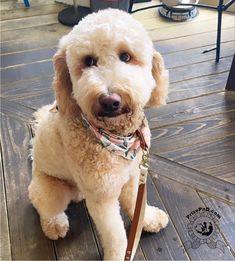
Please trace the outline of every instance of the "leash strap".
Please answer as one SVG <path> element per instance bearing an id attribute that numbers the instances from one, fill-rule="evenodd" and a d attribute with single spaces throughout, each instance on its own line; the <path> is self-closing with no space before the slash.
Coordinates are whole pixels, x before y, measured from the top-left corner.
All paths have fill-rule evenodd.
<path id="1" fill-rule="evenodd" d="M 142 159 L 139 166 L 140 170 L 139 185 L 135 207 L 134 214 L 131 227 L 128 238 L 128 243 L 125 256 L 124 261 L 128 261 L 133 259 L 134 256 L 137 249 L 141 234 L 143 226 L 143 223 L 147 198 L 146 193 L 146 183 L 148 171 L 148 166 L 147 161 L 148 163 L 149 154 L 148 147 L 146 143 L 143 135 L 141 131 L 137 130 L 137 135 L 139 136 L 142 150 L 143 150 Z"/>

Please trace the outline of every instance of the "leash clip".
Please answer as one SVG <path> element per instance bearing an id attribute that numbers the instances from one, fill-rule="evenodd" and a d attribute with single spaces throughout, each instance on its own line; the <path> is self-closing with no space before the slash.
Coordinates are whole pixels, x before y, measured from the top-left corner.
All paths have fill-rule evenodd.
<path id="1" fill-rule="evenodd" d="M 147 176 L 149 167 L 148 163 L 149 157 L 149 152 L 148 148 L 147 148 L 143 150 L 142 159 L 139 165 L 140 171 L 139 184 L 145 184 L 147 180 Z"/>

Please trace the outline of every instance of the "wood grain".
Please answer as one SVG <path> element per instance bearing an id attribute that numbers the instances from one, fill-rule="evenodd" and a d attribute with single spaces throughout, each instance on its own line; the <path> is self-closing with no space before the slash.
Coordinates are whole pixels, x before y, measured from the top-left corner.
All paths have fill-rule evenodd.
<path id="1" fill-rule="evenodd" d="M 188 257 L 183 246 L 180 238 L 174 226 L 174 221 L 170 220 L 166 228 L 165 228 L 158 233 L 149 233 L 143 232 L 141 237 L 141 241 L 140 243 L 144 252 L 144 253 L 148 260 L 188 260 Z M 151 177 L 149 175 L 147 183 L 147 200 L 150 205 L 155 206 L 165 211 L 165 208 L 160 197 L 154 185 Z"/>
<path id="2" fill-rule="evenodd" d="M 204 172 L 209 174 L 213 176 L 217 176 L 225 180 L 230 182 L 231 183 L 235 184 L 235 174 L 234 176 L 235 170 L 235 161 L 230 161 L 232 162 L 221 164 L 216 164 L 213 166 L 208 167 L 203 169 Z"/>
<path id="3" fill-rule="evenodd" d="M 53 56 L 57 48 L 55 47 L 49 47 L 51 48 L 33 50 L 24 52 L 14 53 L 3 55 L 1 57 L 1 68 L 3 68 L 18 65 L 23 64 L 30 63 L 42 60 L 47 60 L 52 59 Z"/>
<path id="4" fill-rule="evenodd" d="M 20 1 L 8 0 L 10 1 L 5 1 L 1 3 L 1 10 L 5 10 L 20 9 L 18 8 L 24 9 L 24 3 Z M 54 0 L 35 0 L 32 2 L 30 2 L 30 6 L 34 7 L 35 6 L 39 6 L 45 4 L 43 5 L 47 4 L 49 5 L 50 4 L 54 4 Z"/>
<path id="5" fill-rule="evenodd" d="M 21 29 L 19 34 L 19 30 L 15 30 L 7 31 L 1 33 L 1 42 L 12 41 L 18 40 L 20 39 L 24 39 L 24 41 L 28 41 L 32 39 L 37 39 L 41 38 L 41 35 L 43 35 L 43 40 L 44 40 L 53 36 L 54 37 L 60 37 L 64 34 L 68 33 L 71 29 L 72 28 L 68 27 L 62 25 L 57 22 L 55 24 L 38 26 L 32 29 L 33 28 L 27 28 Z"/>
<path id="6" fill-rule="evenodd" d="M 232 57 L 230 56 L 231 57 L 227 57 L 220 60 L 220 63 L 216 63 L 214 60 L 210 61 L 200 62 L 202 63 L 191 64 L 187 66 L 183 67 L 185 66 L 174 68 L 169 70 L 170 78 L 170 83 L 172 84 L 176 82 L 181 82 L 198 77 L 206 76 L 208 75 L 222 73 L 228 71 L 229 71 L 230 67 L 231 67 Z"/>
<path id="7" fill-rule="evenodd" d="M 204 207 L 204 204 L 196 192 L 189 187 L 168 179 L 161 176 L 157 176 L 159 177 L 154 179 L 154 183 L 156 186 L 167 210 L 170 216 L 173 221 L 178 232 L 181 238 L 184 243 L 190 239 L 187 228 L 188 221 L 186 217 L 190 212 L 200 207 Z M 218 249 L 219 248 L 213 249 L 209 248 L 206 244 L 202 244 L 199 249 L 193 249 L 191 248 L 187 249 L 187 253 L 192 260 L 233 260 L 234 258 L 232 254 L 229 249 L 225 249 L 225 253 Z M 220 233 L 217 239 L 222 241 L 226 246 L 226 243 Z"/>
<path id="8" fill-rule="evenodd" d="M 21 122 L 9 117 L 2 116 L 2 140 L 3 158 L 5 174 L 5 179 L 7 202 L 9 217 L 9 223 L 12 255 L 12 259 L 17 260 L 51 260 L 55 258 L 52 242 L 44 236 L 40 226 L 38 215 L 30 203 L 27 194 L 27 190 L 31 177 L 31 168 L 27 159 L 29 154 L 28 147 L 31 136 L 30 135 L 29 128 Z"/>
<path id="9" fill-rule="evenodd" d="M 234 193 L 235 185 L 217 178 L 210 176 L 206 174 L 187 167 L 183 165 L 163 158 L 158 156 L 153 155 L 150 159 L 150 171 L 153 173 L 152 176 L 163 176 L 176 181 L 194 189 L 208 194 L 221 199 L 227 202 L 231 202 L 235 205 L 235 195 Z"/>
<path id="10" fill-rule="evenodd" d="M 100 256 L 95 239 L 84 204 L 84 202 L 74 203 L 70 204 L 66 212 L 69 218 L 70 228 L 69 232 L 64 239 L 60 239 L 55 242 L 56 251 L 56 255 L 59 260 L 100 260 Z"/>
<path id="11" fill-rule="evenodd" d="M 205 47 L 206 50 L 210 45 L 215 45 L 216 41 L 216 31 L 211 31 L 213 32 L 208 32 L 186 36 L 178 38 L 162 40 L 154 42 L 154 47 L 163 54 L 168 53 L 178 52 L 184 50 L 188 50 L 196 48 Z M 223 51 L 223 44 L 229 41 L 234 41 L 235 37 L 235 35 L 234 28 L 227 28 L 222 30 L 221 35 L 222 33 L 221 51 Z M 183 54 L 178 53 L 180 57 L 183 57 Z"/>
<path id="12" fill-rule="evenodd" d="M 46 25 L 55 24 L 58 22 L 58 15 L 56 14 L 49 14 L 45 15 L 29 17 L 26 17 L 9 20 L 0 22 L 0 26 L 2 27 L 2 32 L 7 31 L 16 30 L 25 28 L 29 28 Z"/>
<path id="13" fill-rule="evenodd" d="M 2 22 L 4 20 L 9 20 L 13 19 L 26 17 L 39 16 L 42 14 L 46 15 L 49 14 L 57 13 L 67 6 L 63 5 L 65 4 L 51 4 L 53 5 L 48 5 L 36 6 L 28 8 L 19 8 L 8 10 L 4 10 L 0 12 Z"/>
<path id="14" fill-rule="evenodd" d="M 227 164 L 234 164 L 235 154 L 235 149 L 234 151 L 235 143 L 235 135 L 229 137 L 221 138 L 217 141 L 212 141 L 201 144 L 194 145 L 190 147 L 177 150 L 178 151 L 173 151 L 161 154 L 161 156 L 189 167 L 196 169 L 200 171 L 205 171 L 209 168 Z M 218 168 L 216 176 L 220 177 L 220 172 Z M 226 177 L 221 176 L 222 179 Z"/>
<path id="15" fill-rule="evenodd" d="M 205 46 L 188 50 L 184 50 L 183 56 L 178 54 L 180 53 L 176 52 L 167 54 L 163 55 L 163 56 L 167 69 L 174 69 L 178 67 L 185 66 L 197 63 L 205 62 L 206 61 L 212 60 L 214 61 L 215 56 L 214 52 L 211 52 L 204 54 L 201 53 L 206 49 L 209 49 L 214 47 L 214 45 L 212 45 L 205 47 Z M 228 42 L 224 43 L 221 49 L 221 58 L 228 57 L 229 55 L 229 57 L 233 55 L 235 50 L 235 41 L 230 41 L 232 42 Z"/>
<path id="16" fill-rule="evenodd" d="M 11 245 L 9 231 L 8 217 L 7 206 L 5 191 L 5 187 L 3 168 L 2 164 L 3 164 L 2 158 L 2 154 L 1 154 L 0 177 L 1 180 L 0 185 L 0 193 L 1 203 L 0 201 L 1 207 L 1 211 L 0 230 L 1 230 L 0 237 L 0 259 L 3 260 L 12 260 L 11 253 Z"/>
<path id="17" fill-rule="evenodd" d="M 40 61 L 30 64 L 19 65 L 19 66 L 2 69 L 1 72 L 2 79 L 2 83 L 5 84 L 9 82 L 18 81 L 32 78 L 50 76 L 48 75 L 53 75 L 54 72 L 52 62 L 51 60 L 47 60 L 45 61 Z"/>
<path id="18" fill-rule="evenodd" d="M 198 97 L 203 95 L 221 92 L 225 91 L 224 90 L 228 75 L 228 72 L 223 72 L 225 73 L 220 73 L 215 75 L 213 74 L 206 76 L 199 77 L 191 79 L 190 80 L 177 82 L 173 84 L 170 84 L 168 102 L 172 102 L 185 100 L 186 99 Z"/>
<path id="19" fill-rule="evenodd" d="M 157 41 L 161 40 L 178 38 L 190 35 L 203 33 L 207 32 L 216 31 L 217 26 L 217 22 L 215 18 L 212 20 L 204 21 L 200 21 L 196 23 L 193 22 L 184 24 L 183 28 L 180 23 L 175 23 L 170 27 L 166 30 L 166 28 L 159 28 L 149 31 L 150 36 L 153 41 Z M 233 26 L 234 18 L 232 14 L 231 15 L 224 17 L 223 22 L 222 29 L 228 28 L 232 28 Z"/>
<path id="20" fill-rule="evenodd" d="M 207 117 L 194 120 L 193 122 L 187 122 L 170 126 L 163 128 L 151 129 L 152 136 L 151 141 L 151 150 L 155 153 L 160 155 L 163 153 L 174 151 L 188 147 L 192 147 L 194 145 L 216 141 L 226 137 L 235 136 L 235 112 L 229 112 Z"/>
<path id="21" fill-rule="evenodd" d="M 26 123 L 31 123 L 32 117 L 34 116 L 32 116 L 35 111 L 34 109 L 23 106 L 18 103 L 10 101 L 3 99 L 1 99 L 1 113 L 2 113 L 16 119 L 20 121 L 24 121 Z"/>
<path id="22" fill-rule="evenodd" d="M 44 78 L 45 77 L 38 78 L 34 78 L 29 80 L 25 80 L 14 82 L 3 84 L 2 83 L 2 88 L 1 93 L 2 97 L 7 97 L 5 98 L 13 99 L 19 97 L 24 97 L 30 95 L 42 93 L 47 91 L 52 90 L 51 84 L 52 85 L 53 76 L 47 76 Z"/>
<path id="23" fill-rule="evenodd" d="M 203 96 L 188 100 L 175 102 L 159 108 L 146 109 L 146 113 L 149 123 L 151 129 L 155 128 L 164 127 L 166 126 L 184 122 L 186 121 L 193 120 L 211 115 L 214 115 L 235 110 L 235 98 L 229 95 L 228 96 L 223 93 L 217 93 L 219 94 L 214 94 Z"/>

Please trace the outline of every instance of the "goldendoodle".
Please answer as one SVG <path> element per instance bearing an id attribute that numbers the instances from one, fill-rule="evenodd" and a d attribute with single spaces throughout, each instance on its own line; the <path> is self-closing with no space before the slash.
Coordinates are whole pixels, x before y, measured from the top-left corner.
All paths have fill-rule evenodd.
<path id="1" fill-rule="evenodd" d="M 53 59 L 55 72 L 53 83 L 56 101 L 56 105 L 48 105 L 41 108 L 35 113 L 36 122 L 36 134 L 33 140 L 33 175 L 29 190 L 29 197 L 33 205 L 39 212 L 42 229 L 47 237 L 54 240 L 65 236 L 69 228 L 68 218 L 64 212 L 71 200 L 79 201 L 84 198 L 90 214 L 94 221 L 100 234 L 103 247 L 105 260 L 123 260 L 127 244 L 126 234 L 120 212 L 120 206 L 132 219 L 135 205 L 139 178 L 139 164 L 142 155 L 136 130 L 144 127 L 146 141 L 150 146 L 150 132 L 144 112 L 145 107 L 165 104 L 168 84 L 168 73 L 165 69 L 163 60 L 160 54 L 154 50 L 152 42 L 142 25 L 130 15 L 122 11 L 113 9 L 107 9 L 87 16 L 66 35 L 61 38 L 58 50 Z M 157 232 L 168 224 L 168 217 L 162 210 L 147 205 L 144 220 L 144 231 Z"/>

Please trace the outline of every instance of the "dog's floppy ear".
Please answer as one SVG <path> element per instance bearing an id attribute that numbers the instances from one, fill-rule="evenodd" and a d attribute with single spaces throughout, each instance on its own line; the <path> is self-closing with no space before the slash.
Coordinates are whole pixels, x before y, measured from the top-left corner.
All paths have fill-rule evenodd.
<path id="1" fill-rule="evenodd" d="M 70 114 L 70 115 L 74 114 L 78 107 L 73 97 L 72 96 L 72 85 L 69 72 L 66 61 L 66 57 L 65 50 L 61 48 L 56 53 L 53 58 L 53 61 L 55 74 L 53 82 L 53 86 L 58 107 L 60 113 L 65 114 Z"/>
<path id="2" fill-rule="evenodd" d="M 168 96 L 168 91 L 169 77 L 168 72 L 165 68 L 164 61 L 162 57 L 159 52 L 154 51 L 153 55 L 152 66 L 152 70 L 153 78 L 155 79 L 156 85 L 151 94 L 151 96 L 146 106 L 148 107 L 152 107 L 166 104 L 167 94 Z"/>

